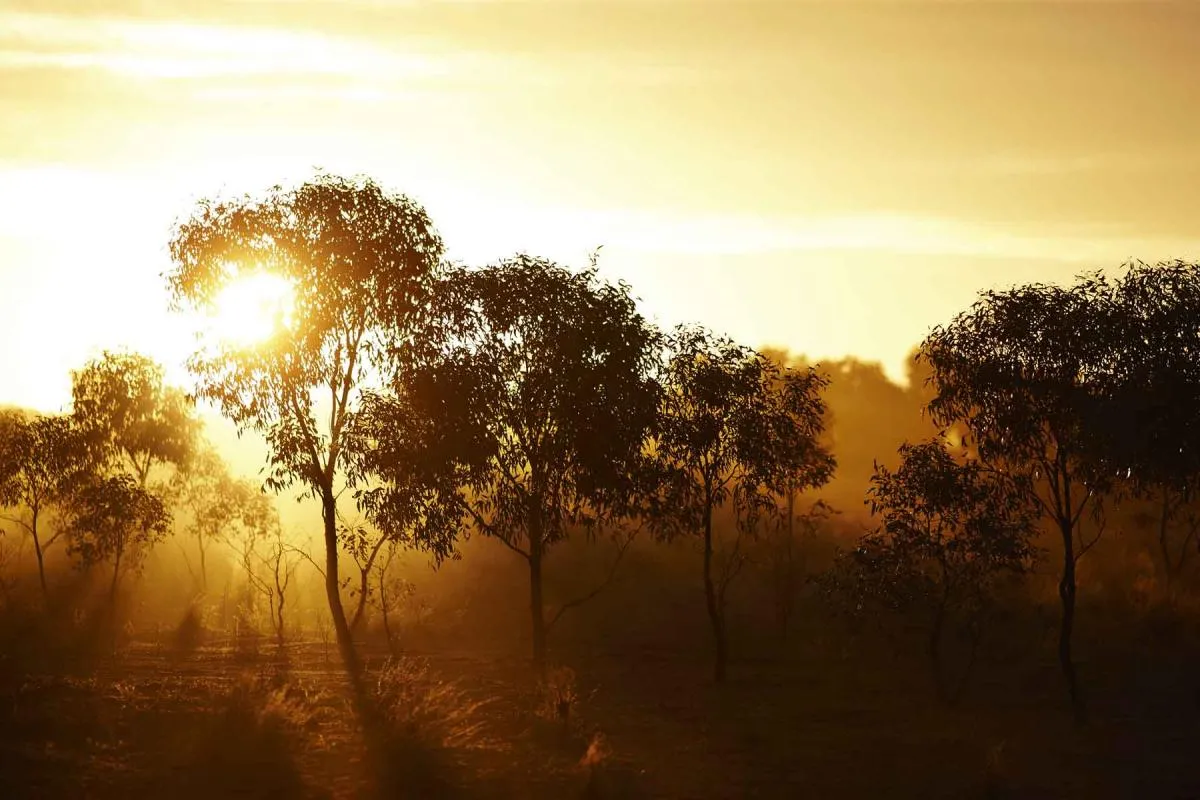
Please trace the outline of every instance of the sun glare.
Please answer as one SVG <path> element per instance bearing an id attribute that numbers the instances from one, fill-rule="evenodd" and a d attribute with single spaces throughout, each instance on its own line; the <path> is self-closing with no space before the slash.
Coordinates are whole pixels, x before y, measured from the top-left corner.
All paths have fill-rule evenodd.
<path id="1" fill-rule="evenodd" d="M 244 347 L 260 344 L 291 325 L 293 298 L 292 286 L 286 279 L 268 272 L 254 272 L 234 279 L 221 293 L 216 302 L 216 309 L 212 322 L 214 333 L 225 342 Z"/>

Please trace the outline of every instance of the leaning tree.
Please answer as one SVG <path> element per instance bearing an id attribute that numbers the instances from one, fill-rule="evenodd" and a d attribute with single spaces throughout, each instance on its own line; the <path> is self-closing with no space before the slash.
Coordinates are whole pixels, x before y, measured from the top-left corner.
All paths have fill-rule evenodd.
<path id="1" fill-rule="evenodd" d="M 277 492 L 296 485 L 319 502 L 323 519 L 326 593 L 342 661 L 357 687 L 362 670 L 340 595 L 338 499 L 347 469 L 359 455 L 347 445 L 347 433 L 359 409 L 363 389 L 375 381 L 385 365 L 388 348 L 411 337 L 416 311 L 425 302 L 430 281 L 440 267 L 443 245 L 423 207 L 408 197 L 386 191 L 373 181 L 320 174 L 296 188 L 275 187 L 261 196 L 224 201 L 202 201 L 189 219 L 176 226 L 169 248 L 174 266 L 166 277 L 177 309 L 215 312 L 223 291 L 238 280 L 269 274 L 289 284 L 293 309 L 267 340 L 250 347 L 222 339 L 219 331 L 202 332 L 199 348 L 189 361 L 201 396 L 215 403 L 240 429 L 260 431 L 269 446 L 267 485 Z"/>
<path id="2" fill-rule="evenodd" d="M 544 610 L 543 569 L 548 550 L 578 528 L 595 530 L 629 518 L 645 473 L 644 447 L 654 418 L 659 389 L 653 377 L 658 333 L 639 313 L 626 285 L 601 281 L 594 267 L 577 273 L 543 259 L 521 255 L 487 267 L 455 269 L 438 285 L 422 337 L 409 340 L 395 353 L 398 367 L 388 392 L 372 397 L 360 434 L 366 439 L 364 469 L 381 482 L 364 496 L 375 524 L 394 531 L 407 530 L 441 556 L 451 553 L 457 536 L 473 530 L 500 541 L 526 563 L 529 571 L 533 663 L 538 670 L 545 666 L 547 630 L 564 610 L 585 599 L 568 600 L 547 623 Z"/>
<path id="3" fill-rule="evenodd" d="M 1076 716 L 1083 716 L 1083 706 L 1071 649 L 1075 618 L 1077 561 L 1094 545 L 1103 529 L 1103 502 L 1114 477 L 1105 460 L 1113 429 L 1123 423 L 1105 395 L 1112 352 L 1111 329 L 1112 287 L 1102 274 L 1085 275 L 1069 287 L 1037 284 L 983 293 L 971 309 L 958 315 L 949 325 L 936 327 L 920 347 L 919 359 L 930 367 L 936 394 L 927 407 L 936 423 L 946 426 L 960 424 L 968 430 L 971 446 L 989 468 L 1019 476 L 1061 542 L 1059 659 Z"/>
<path id="4" fill-rule="evenodd" d="M 828 380 L 814 369 L 789 369 L 760 353 L 698 327 L 678 327 L 669 340 L 662 378 L 661 402 L 652 448 L 661 480 L 650 518 L 662 537 L 691 536 L 702 541 L 705 599 L 715 647 L 714 675 L 717 682 L 725 680 L 728 653 L 727 590 L 744 563 L 743 538 L 755 535 L 763 518 L 779 512 L 778 497 L 825 484 L 834 470 L 834 459 L 820 443 L 826 409 L 821 395 Z M 731 552 L 722 559 L 715 558 L 714 517 L 721 508 L 731 510 L 736 538 Z"/>

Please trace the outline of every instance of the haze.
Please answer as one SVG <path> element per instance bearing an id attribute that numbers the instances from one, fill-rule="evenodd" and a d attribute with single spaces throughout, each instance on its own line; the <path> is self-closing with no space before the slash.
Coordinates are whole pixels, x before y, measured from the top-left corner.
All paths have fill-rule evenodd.
<path id="1" fill-rule="evenodd" d="M 602 273 L 628 280 L 661 323 L 695 319 L 741 340 L 829 358 L 854 353 L 902 379 L 904 355 L 936 324 L 968 304 L 980 288 L 1069 278 L 1083 268 L 1197 254 L 1192 221 L 1200 191 L 1200 116 L 1196 113 L 1200 8 L 1193 3 L 825 2 L 423 2 L 176 2 L 3 0 L 0 13 L 0 309 L 6 336 L 0 356 L 0 402 L 53 410 L 66 406 L 70 370 L 104 347 L 127 346 L 159 358 L 179 381 L 190 340 L 186 322 L 168 314 L 161 280 L 170 225 L 198 196 L 260 188 L 322 167 L 345 173 L 365 172 L 425 203 L 459 260 L 484 261 L 526 248 L 576 264 L 602 244 Z"/>

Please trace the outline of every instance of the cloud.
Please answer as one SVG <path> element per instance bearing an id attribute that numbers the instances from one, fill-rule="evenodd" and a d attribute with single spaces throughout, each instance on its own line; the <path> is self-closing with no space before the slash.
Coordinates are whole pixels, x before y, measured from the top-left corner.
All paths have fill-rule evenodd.
<path id="1" fill-rule="evenodd" d="M 0 13 L 0 67 L 33 67 L 71 69 L 101 69 L 122 75 L 152 78 L 184 78 L 287 75 L 302 77 L 323 76 L 358 78 L 376 76 L 429 78 L 447 75 L 452 67 L 448 56 L 415 50 L 404 52 L 383 48 L 370 43 L 311 32 L 280 29 L 110 17 L 85 17 L 27 13 Z"/>
<path id="2" fill-rule="evenodd" d="M 686 214 L 667 211 L 485 208 L 458 203 L 447 206 L 439 218 L 453 240 L 472 241 L 472 251 L 460 253 L 467 260 L 490 258 L 510 251 L 539 247 L 554 254 L 581 253 L 598 245 L 637 253 L 703 257 L 769 255 L 793 253 L 868 253 L 972 259 L 1034 260 L 1084 265 L 1107 264 L 1138 256 L 1149 260 L 1200 255 L 1200 239 L 1183 237 L 1140 237 L 1110 226 L 1061 225 L 1003 226 L 980 221 L 899 213 L 869 213 L 834 215 L 776 216 L 721 213 Z"/>
<path id="3" fill-rule="evenodd" d="M 313 28 L 202 23 L 179 19 L 157 19 L 103 15 L 51 14 L 0 10 L 0 69 L 100 70 L 123 78 L 156 79 L 290 79 L 300 81 L 328 79 L 374 87 L 372 91 L 402 92 L 415 84 L 486 89 L 500 86 L 555 87 L 614 82 L 647 86 L 688 84 L 704 78 L 707 73 L 697 67 L 646 59 L 612 59 L 609 53 L 580 51 L 557 54 L 549 62 L 545 55 L 491 44 L 467 49 L 435 36 L 397 36 L 387 32 L 367 34 L 329 33 Z M 272 87 L 258 89 L 246 85 L 218 90 L 236 95 L 270 95 Z M 328 92 L 328 88 L 307 90 L 302 94 Z"/>

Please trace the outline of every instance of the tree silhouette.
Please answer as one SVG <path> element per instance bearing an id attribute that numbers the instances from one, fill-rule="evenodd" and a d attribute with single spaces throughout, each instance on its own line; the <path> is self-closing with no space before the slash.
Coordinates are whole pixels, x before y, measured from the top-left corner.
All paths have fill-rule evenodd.
<path id="1" fill-rule="evenodd" d="M 940 439 L 913 445 L 907 443 L 900 448 L 901 465 L 894 471 L 878 465 L 867 497 L 871 512 L 882 520 L 879 528 L 863 537 L 850 557 L 855 576 L 851 590 L 859 601 L 869 599 L 896 610 L 922 609 L 929 614 L 930 628 L 927 650 L 938 692 L 947 699 L 957 700 L 970 674 L 994 586 L 1002 576 L 1024 573 L 1034 555 L 1030 542 L 1037 516 L 1021 477 L 990 470 L 977 460 L 956 461 Z M 962 617 L 972 639 L 968 664 L 955 690 L 949 690 L 944 676 L 942 644 L 948 624 L 955 615 Z"/>
<path id="2" fill-rule="evenodd" d="M 67 519 L 68 551 L 86 568 L 111 560 L 113 571 L 110 588 L 110 602 L 115 602 L 122 569 L 140 569 L 146 551 L 165 537 L 169 529 L 171 517 L 161 500 L 141 487 L 133 477 L 121 474 L 89 481 L 71 493 L 66 507 Z"/>
<path id="3" fill-rule="evenodd" d="M 27 515 L 2 517 L 24 528 L 33 542 L 38 569 L 38 575 L 44 601 L 50 602 L 44 563 L 45 551 L 58 540 L 64 531 L 61 527 L 46 538 L 44 525 L 48 513 L 59 508 L 86 467 L 86 449 L 80 432 L 66 416 L 27 415 L 12 410 L 0 414 L 0 506 L 7 508 L 23 508 Z"/>
<path id="4" fill-rule="evenodd" d="M 244 517 L 249 497 L 258 493 L 254 487 L 233 478 L 218 454 L 209 447 L 196 452 L 183 469 L 178 472 L 171 486 L 170 496 L 190 515 L 182 530 L 194 542 L 198 560 L 194 570 L 185 546 L 181 545 L 186 564 L 201 592 L 208 592 L 207 558 L 210 545 L 224 540 L 232 534 L 232 529 Z"/>
<path id="5" fill-rule="evenodd" d="M 345 471 L 358 454 L 347 447 L 346 434 L 357 412 L 362 389 L 386 367 L 387 348 L 411 335 L 415 311 L 424 301 L 430 279 L 438 268 L 443 246 L 423 208 L 405 196 L 389 193 L 372 181 L 319 174 L 296 189 L 275 188 L 260 197 L 225 202 L 204 201 L 174 232 L 170 247 L 174 268 L 166 277 L 177 307 L 210 312 L 224 287 L 239 277 L 259 271 L 271 271 L 291 283 L 295 303 L 291 323 L 258 347 L 245 349 L 209 336 L 189 361 L 200 395 L 216 403 L 239 427 L 263 433 L 269 449 L 269 487 L 278 491 L 297 484 L 321 503 L 324 532 L 326 594 L 343 663 L 356 682 L 361 669 L 341 599 L 338 563 L 338 496 Z"/>
<path id="6" fill-rule="evenodd" d="M 410 530 L 413 537 L 444 557 L 468 526 L 501 542 L 528 563 L 533 661 L 539 670 L 545 665 L 547 628 L 542 585 L 546 553 L 579 525 L 592 531 L 629 515 L 642 472 L 643 447 L 655 414 L 657 389 L 651 373 L 658 333 L 641 317 L 626 286 L 608 284 L 597 277 L 595 267 L 576 273 L 543 259 L 521 255 L 481 269 L 456 269 L 438 286 L 423 336 L 405 343 L 397 354 L 400 365 L 390 393 L 373 396 L 361 435 L 372 443 L 364 467 L 385 483 L 364 495 L 376 524 L 390 531 Z"/>
<path id="7" fill-rule="evenodd" d="M 73 416 L 105 468 L 132 475 L 140 487 L 147 489 L 153 468 L 169 465 L 181 466 L 190 458 L 199 428 L 188 399 L 182 391 L 164 384 L 162 367 L 144 354 L 106 352 L 72 374 Z"/>
<path id="8" fill-rule="evenodd" d="M 1169 591 L 1173 594 L 1177 577 L 1200 531 L 1196 502 L 1200 489 L 1200 341 L 1200 266 L 1180 261 L 1150 266 L 1143 263 L 1129 264 L 1115 285 L 1112 319 L 1108 325 L 1114 349 L 1106 389 L 1106 399 L 1114 405 L 1111 414 L 1122 421 L 1109 432 L 1110 441 L 1104 453 L 1111 473 L 1122 475 L 1135 495 L 1158 502 L 1158 547 Z"/>
<path id="9" fill-rule="evenodd" d="M 1110 353 L 1111 287 L 1100 274 L 1082 277 L 1070 288 L 1036 284 L 999 292 L 984 292 L 970 310 L 960 314 L 949 325 L 935 328 L 921 347 L 919 358 L 930 366 L 937 392 L 928 408 L 938 425 L 965 424 L 982 461 L 993 469 L 1018 476 L 1061 539 L 1063 562 L 1059 588 L 1062 609 L 1058 653 L 1075 713 L 1082 720 L 1084 708 L 1071 651 L 1076 601 L 1076 563 L 1095 543 L 1103 529 L 1103 499 L 1115 476 L 1102 465 L 1107 436 L 1122 421 L 1110 416 L 1115 408 L 1103 398 Z M 1083 532 L 1084 515 L 1091 512 L 1097 532 L 1086 538 Z"/>
<path id="10" fill-rule="evenodd" d="M 827 380 L 814 369 L 801 371 L 784 368 L 764 355 L 697 327 L 680 327 L 671 336 L 663 378 L 663 393 L 653 449 L 665 481 L 651 520 L 663 536 L 690 535 L 703 541 L 703 573 L 707 611 L 715 640 L 714 677 L 719 683 L 725 679 L 728 649 L 726 614 L 727 589 L 743 564 L 741 537 L 754 534 L 762 517 L 778 512 L 777 496 L 825 484 L 834 469 L 834 459 L 820 444 L 825 408 L 821 395 Z M 730 504 L 737 536 L 732 554 L 714 571 L 714 511 Z"/>

